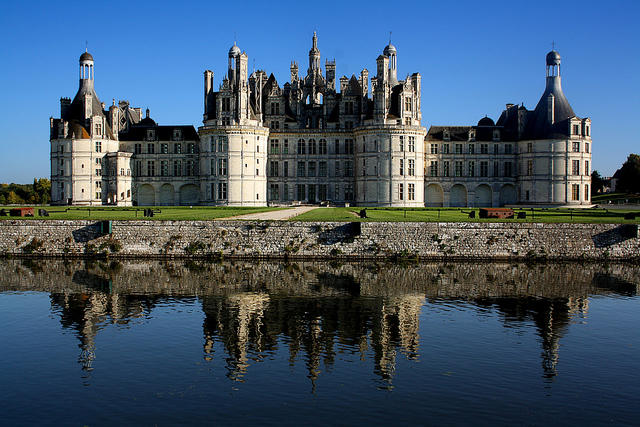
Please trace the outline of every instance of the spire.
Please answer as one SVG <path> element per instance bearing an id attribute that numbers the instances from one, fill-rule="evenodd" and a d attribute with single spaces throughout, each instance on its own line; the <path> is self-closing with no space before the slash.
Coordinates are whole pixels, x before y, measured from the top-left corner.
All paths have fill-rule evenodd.
<path id="1" fill-rule="evenodd" d="M 312 39 L 312 47 L 309 53 L 309 75 L 313 71 L 320 70 L 320 52 L 317 46 L 317 35 L 315 30 Z"/>

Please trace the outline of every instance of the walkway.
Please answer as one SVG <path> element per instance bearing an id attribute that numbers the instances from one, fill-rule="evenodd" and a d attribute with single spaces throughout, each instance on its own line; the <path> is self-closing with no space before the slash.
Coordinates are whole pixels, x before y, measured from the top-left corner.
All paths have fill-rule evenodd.
<path id="1" fill-rule="evenodd" d="M 317 206 L 300 206 L 280 210 L 265 212 L 241 215 L 225 218 L 220 218 L 220 220 L 287 220 L 304 213 L 317 208 Z"/>

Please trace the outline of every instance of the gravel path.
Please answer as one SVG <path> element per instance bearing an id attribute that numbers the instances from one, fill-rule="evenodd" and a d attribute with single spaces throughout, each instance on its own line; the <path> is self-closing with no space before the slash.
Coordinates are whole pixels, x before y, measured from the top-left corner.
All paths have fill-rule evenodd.
<path id="1" fill-rule="evenodd" d="M 258 213 L 248 214 L 225 218 L 220 218 L 220 220 L 287 220 L 291 218 L 302 214 L 309 211 L 317 208 L 317 206 L 300 206 L 281 210 Z"/>

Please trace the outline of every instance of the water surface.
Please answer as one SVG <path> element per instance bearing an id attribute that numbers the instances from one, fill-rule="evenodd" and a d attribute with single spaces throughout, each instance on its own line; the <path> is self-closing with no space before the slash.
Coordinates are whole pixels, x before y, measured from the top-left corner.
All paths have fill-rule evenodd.
<path id="1" fill-rule="evenodd" d="M 3 363 L 0 378 L 3 419 L 7 425 L 39 424 L 90 425 L 136 424 L 140 425 L 203 424 L 398 424 L 402 423 L 515 425 L 635 424 L 640 417 L 640 349 L 638 284 L 640 269 L 632 265 L 527 264 L 395 264 L 261 263 L 107 262 L 0 260 L 0 359 Z"/>

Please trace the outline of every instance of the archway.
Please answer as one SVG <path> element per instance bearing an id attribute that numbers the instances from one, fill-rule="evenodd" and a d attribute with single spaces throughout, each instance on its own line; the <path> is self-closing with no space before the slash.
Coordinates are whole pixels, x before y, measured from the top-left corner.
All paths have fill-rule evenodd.
<path id="1" fill-rule="evenodd" d="M 181 187 L 179 197 L 180 198 L 179 203 L 181 205 L 198 205 L 200 198 L 199 190 L 197 186 L 193 184 L 186 184 Z"/>
<path id="2" fill-rule="evenodd" d="M 511 184 L 506 184 L 501 187 L 500 192 L 500 202 L 501 206 L 517 203 L 517 194 L 515 186 Z"/>
<path id="3" fill-rule="evenodd" d="M 436 184 L 429 184 L 426 189 L 426 196 L 425 201 L 427 207 L 442 207 L 444 202 L 444 198 L 443 191 L 440 185 Z"/>
<path id="4" fill-rule="evenodd" d="M 170 206 L 175 204 L 175 194 L 174 187 L 170 184 L 166 183 L 161 186 L 159 194 L 159 204 L 165 206 Z"/>
<path id="5" fill-rule="evenodd" d="M 474 207 L 492 207 L 492 191 L 490 187 L 486 184 L 482 184 L 475 188 L 475 194 Z"/>
<path id="6" fill-rule="evenodd" d="M 138 195 L 137 199 L 138 205 L 145 206 L 155 206 L 155 191 L 153 187 L 149 184 L 142 184 L 138 189 Z"/>
<path id="7" fill-rule="evenodd" d="M 467 191 L 464 186 L 460 184 L 456 184 L 451 188 L 450 193 L 450 207 L 467 207 Z"/>

